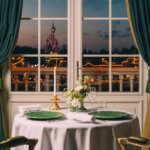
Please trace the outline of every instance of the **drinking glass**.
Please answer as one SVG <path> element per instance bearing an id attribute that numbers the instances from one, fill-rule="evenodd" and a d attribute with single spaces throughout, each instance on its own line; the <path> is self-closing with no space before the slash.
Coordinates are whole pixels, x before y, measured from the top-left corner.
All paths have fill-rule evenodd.
<path id="1" fill-rule="evenodd" d="M 91 87 L 89 92 L 88 97 L 91 103 L 91 107 L 93 108 L 93 104 L 96 96 L 97 95 L 96 88 L 95 87 Z"/>
<path id="2" fill-rule="evenodd" d="M 67 88 L 64 88 L 62 93 L 62 97 L 63 101 L 66 103 L 66 107 L 68 111 L 69 104 L 67 94 Z"/>

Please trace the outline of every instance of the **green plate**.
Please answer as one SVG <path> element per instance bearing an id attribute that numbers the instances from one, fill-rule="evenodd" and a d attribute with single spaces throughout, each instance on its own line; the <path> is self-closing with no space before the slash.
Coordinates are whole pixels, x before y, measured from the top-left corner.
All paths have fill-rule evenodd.
<path id="1" fill-rule="evenodd" d="M 129 116 L 129 114 L 125 112 L 115 111 L 100 111 L 98 112 L 91 112 L 90 114 L 94 116 L 98 119 L 115 120 L 113 119 L 127 119 Z"/>
<path id="2" fill-rule="evenodd" d="M 45 111 L 36 111 L 32 112 L 28 112 L 24 115 L 26 115 L 28 119 L 41 120 L 45 120 L 56 119 L 62 117 L 64 114 L 60 112 Z"/>

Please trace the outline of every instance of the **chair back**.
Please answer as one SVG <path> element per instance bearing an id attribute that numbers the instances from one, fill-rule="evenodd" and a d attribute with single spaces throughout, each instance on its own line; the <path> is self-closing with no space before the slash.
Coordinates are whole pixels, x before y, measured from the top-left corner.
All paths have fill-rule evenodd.
<path id="1" fill-rule="evenodd" d="M 118 138 L 118 141 L 121 147 L 121 150 L 126 150 L 127 148 L 126 147 L 127 145 L 131 145 L 136 147 L 145 148 L 146 150 L 150 149 L 150 140 L 146 138 L 142 137 L 136 137 L 132 136 L 130 137 L 124 137 Z"/>
<path id="2" fill-rule="evenodd" d="M 10 148 L 19 146 L 24 145 L 28 145 L 29 146 L 29 150 L 34 150 L 35 147 L 38 141 L 38 139 L 29 139 L 23 136 L 16 136 L 18 137 L 14 137 L 9 139 L 5 141 L 0 142 L 0 149 L 3 148 Z"/>

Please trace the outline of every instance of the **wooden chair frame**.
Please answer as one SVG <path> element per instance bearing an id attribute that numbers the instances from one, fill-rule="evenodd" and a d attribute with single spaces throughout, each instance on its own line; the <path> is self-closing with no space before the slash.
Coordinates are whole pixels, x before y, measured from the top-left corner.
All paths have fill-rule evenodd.
<path id="1" fill-rule="evenodd" d="M 136 140 L 134 141 L 130 140 L 130 137 L 126 137 L 128 138 L 118 138 L 118 141 L 120 145 L 122 150 L 126 150 L 126 145 L 130 145 L 142 148 L 150 148 L 150 140 L 147 139 L 147 142 L 143 143 L 141 143 L 137 140 L 136 142 Z M 142 140 L 144 138 L 139 137 L 137 138 Z M 144 139 L 146 139 L 145 137 Z"/>
<path id="2" fill-rule="evenodd" d="M 14 137 L 9 139 L 5 141 L 0 142 L 0 148 L 10 148 L 19 146 L 24 145 L 29 145 L 29 150 L 34 150 L 35 147 L 38 141 L 37 139 L 29 139 L 23 136 L 16 136 L 18 137 Z"/>

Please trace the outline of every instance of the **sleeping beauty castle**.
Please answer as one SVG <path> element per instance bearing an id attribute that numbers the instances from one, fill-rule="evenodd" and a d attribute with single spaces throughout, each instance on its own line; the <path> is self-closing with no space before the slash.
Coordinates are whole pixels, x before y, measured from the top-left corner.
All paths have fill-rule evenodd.
<path id="1" fill-rule="evenodd" d="M 54 23 L 52 23 L 52 28 L 51 26 L 50 34 L 46 40 L 46 45 L 45 50 L 46 54 L 58 54 L 60 50 L 60 47 L 56 38 L 55 37 L 56 26 L 55 28 Z"/>

